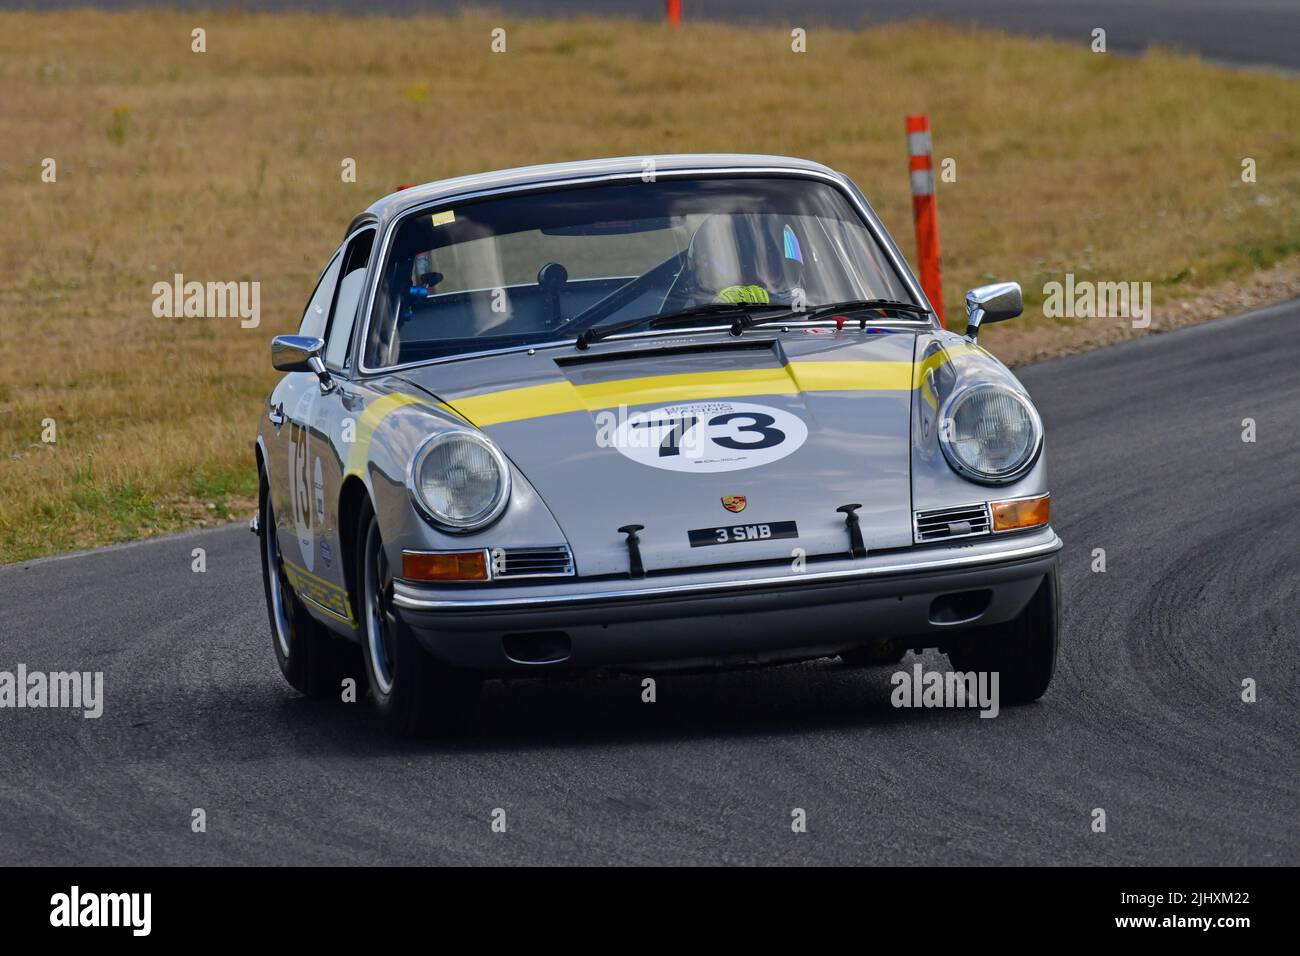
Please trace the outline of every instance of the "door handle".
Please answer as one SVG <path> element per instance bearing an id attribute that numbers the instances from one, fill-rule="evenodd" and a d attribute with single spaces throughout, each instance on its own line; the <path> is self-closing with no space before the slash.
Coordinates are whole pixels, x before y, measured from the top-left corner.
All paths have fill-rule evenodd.
<path id="1" fill-rule="evenodd" d="M 278 429 L 285 421 L 285 416 L 283 412 L 283 401 L 269 406 L 268 413 L 268 420 Z"/>

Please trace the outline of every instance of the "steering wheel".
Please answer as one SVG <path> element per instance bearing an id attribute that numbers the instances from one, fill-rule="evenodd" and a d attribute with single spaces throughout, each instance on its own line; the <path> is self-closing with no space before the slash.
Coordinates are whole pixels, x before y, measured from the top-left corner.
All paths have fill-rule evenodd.
<path id="1" fill-rule="evenodd" d="M 557 331 L 570 331 L 578 334 L 593 326 L 639 296 L 649 288 L 680 270 L 685 260 L 685 250 L 674 254 L 642 275 L 632 279 L 566 322 Z"/>
<path id="2" fill-rule="evenodd" d="M 686 308 L 691 294 L 689 290 L 690 279 L 687 269 L 683 268 L 676 276 L 665 294 L 661 308 L 661 312 L 666 313 L 675 312 Z"/>

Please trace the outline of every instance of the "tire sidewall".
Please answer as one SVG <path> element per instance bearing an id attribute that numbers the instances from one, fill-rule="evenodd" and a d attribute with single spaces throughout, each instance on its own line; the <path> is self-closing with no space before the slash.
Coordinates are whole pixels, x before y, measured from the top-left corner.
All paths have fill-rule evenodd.
<path id="1" fill-rule="evenodd" d="M 370 631 L 370 578 L 368 567 L 371 557 L 370 544 L 372 531 L 376 534 L 379 548 L 383 547 L 382 534 L 378 533 L 377 518 L 372 507 L 367 504 L 361 508 L 355 539 L 358 543 L 355 568 L 355 580 L 358 585 L 358 607 L 363 630 L 362 645 L 366 676 L 375 705 L 383 718 L 389 723 L 402 721 L 408 705 L 406 699 L 411 693 L 420 661 L 410 652 L 420 650 L 409 646 L 414 641 L 398 618 L 394 659 L 390 662 L 392 679 L 390 690 L 385 694 L 375 676 L 375 662 L 372 655 Z"/>
<path id="2" fill-rule="evenodd" d="M 279 569 L 272 567 L 269 553 L 271 540 L 279 541 L 270 496 L 269 482 L 263 471 L 259 484 L 259 519 L 261 530 L 259 545 L 264 589 L 272 647 L 278 664 L 286 679 L 297 687 L 296 657 L 298 609 L 296 597 L 287 581 L 281 578 L 279 586 L 286 627 L 285 640 L 289 649 L 287 656 L 281 646 L 279 630 L 272 594 L 273 580 L 272 575 L 279 575 Z"/>
<path id="3" fill-rule="evenodd" d="M 369 630 L 370 605 L 367 563 L 371 560 L 370 537 L 373 528 L 376 532 L 379 548 L 384 547 L 373 508 L 368 502 L 361 508 L 356 533 L 357 546 L 355 568 L 359 603 L 362 615 L 364 668 L 375 706 L 388 729 L 400 735 L 433 736 L 459 731 L 467 725 L 474 711 L 481 687 L 481 676 L 473 672 L 455 670 L 440 663 L 420 644 L 411 628 L 396 613 L 393 625 L 393 659 L 391 663 L 392 684 L 390 692 L 383 692 L 376 681 Z"/>

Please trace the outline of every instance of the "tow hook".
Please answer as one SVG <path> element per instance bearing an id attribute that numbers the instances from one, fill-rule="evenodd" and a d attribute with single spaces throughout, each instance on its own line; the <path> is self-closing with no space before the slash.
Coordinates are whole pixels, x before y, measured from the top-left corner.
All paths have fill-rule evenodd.
<path id="1" fill-rule="evenodd" d="M 855 503 L 844 505 L 836 509 L 837 512 L 845 514 L 845 521 L 850 539 L 850 549 L 852 557 L 861 558 L 866 556 L 867 552 L 861 531 L 859 518 L 855 512 L 863 505 Z"/>
<path id="2" fill-rule="evenodd" d="M 630 524 L 618 528 L 619 533 L 627 535 L 627 546 L 629 554 L 631 578 L 643 578 L 645 573 L 639 546 L 638 532 L 644 529 L 644 525 Z"/>

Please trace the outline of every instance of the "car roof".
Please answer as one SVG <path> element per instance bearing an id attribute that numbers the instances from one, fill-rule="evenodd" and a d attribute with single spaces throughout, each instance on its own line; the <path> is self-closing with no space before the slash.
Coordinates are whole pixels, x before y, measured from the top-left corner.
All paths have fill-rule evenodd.
<path id="1" fill-rule="evenodd" d="M 648 160 L 656 172 L 688 170 L 773 169 L 816 173 L 842 179 L 841 175 L 826 166 L 804 159 L 770 155 L 709 153 L 705 154 L 669 154 L 617 157 L 522 167 L 481 173 L 431 182 L 398 190 L 378 200 L 353 221 L 349 233 L 364 221 L 386 222 L 415 207 L 464 193 L 552 184 L 595 177 L 644 173 Z"/>

